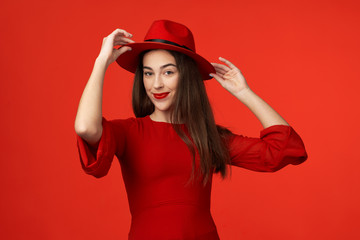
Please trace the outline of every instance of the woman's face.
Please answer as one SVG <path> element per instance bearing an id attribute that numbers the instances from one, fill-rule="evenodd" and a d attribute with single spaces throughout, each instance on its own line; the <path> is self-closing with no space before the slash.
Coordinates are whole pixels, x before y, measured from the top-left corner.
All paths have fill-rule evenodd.
<path id="1" fill-rule="evenodd" d="M 168 51 L 159 49 L 160 50 L 153 50 L 145 54 L 143 58 L 143 78 L 144 86 L 148 96 L 151 100 L 155 107 L 154 115 L 160 115 L 168 119 L 169 115 L 169 110 L 174 100 L 174 96 L 176 91 L 179 79 L 179 73 L 177 68 L 175 59 Z"/>

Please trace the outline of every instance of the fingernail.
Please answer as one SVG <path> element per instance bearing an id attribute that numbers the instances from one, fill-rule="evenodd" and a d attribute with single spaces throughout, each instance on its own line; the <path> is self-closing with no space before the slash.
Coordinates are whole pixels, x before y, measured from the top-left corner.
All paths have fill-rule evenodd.
<path id="1" fill-rule="evenodd" d="M 209 76 L 212 77 L 214 76 L 210 73 Z"/>
<path id="2" fill-rule="evenodd" d="M 132 49 L 133 48 L 129 48 L 128 51 L 131 51 Z"/>

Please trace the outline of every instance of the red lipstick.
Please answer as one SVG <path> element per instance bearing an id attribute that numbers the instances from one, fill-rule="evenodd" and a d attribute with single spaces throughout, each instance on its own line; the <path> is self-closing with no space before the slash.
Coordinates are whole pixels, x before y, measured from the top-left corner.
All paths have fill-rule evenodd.
<path id="1" fill-rule="evenodd" d="M 156 99 L 162 99 L 166 97 L 169 93 L 170 92 L 164 92 L 166 93 L 154 94 L 156 93 L 153 94 Z"/>

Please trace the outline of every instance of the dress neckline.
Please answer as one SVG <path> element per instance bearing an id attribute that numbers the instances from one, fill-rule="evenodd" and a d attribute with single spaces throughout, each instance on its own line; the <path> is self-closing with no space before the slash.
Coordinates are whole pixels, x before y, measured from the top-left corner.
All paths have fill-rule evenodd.
<path id="1" fill-rule="evenodd" d="M 156 121 L 151 119 L 150 115 L 148 115 L 144 118 L 146 118 L 151 122 L 156 124 L 169 125 L 171 126 L 173 124 L 168 122 Z M 183 123 L 182 123 L 180 124 L 179 125 L 186 125 Z M 177 126 L 178 124 L 174 124 Z"/>

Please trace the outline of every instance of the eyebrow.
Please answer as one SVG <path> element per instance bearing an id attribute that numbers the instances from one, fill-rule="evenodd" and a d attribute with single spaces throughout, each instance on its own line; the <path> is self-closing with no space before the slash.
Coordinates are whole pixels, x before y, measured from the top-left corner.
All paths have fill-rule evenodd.
<path id="1" fill-rule="evenodd" d="M 160 67 L 160 69 L 161 69 L 165 68 L 169 66 L 173 66 L 176 67 L 176 65 L 171 63 L 167 64 L 166 64 Z M 152 70 L 152 68 L 147 66 L 143 66 L 143 69 L 147 69 Z"/>

